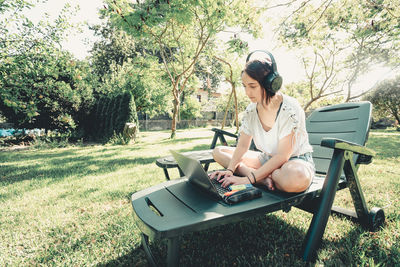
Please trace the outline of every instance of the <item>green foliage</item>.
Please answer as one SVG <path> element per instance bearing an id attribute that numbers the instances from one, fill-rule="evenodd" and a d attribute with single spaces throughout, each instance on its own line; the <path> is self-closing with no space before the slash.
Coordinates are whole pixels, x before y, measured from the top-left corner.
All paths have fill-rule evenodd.
<path id="1" fill-rule="evenodd" d="M 5 117 L 17 127 L 55 129 L 66 131 L 74 129 L 80 122 L 83 118 L 83 114 L 90 106 L 93 100 L 92 93 L 92 78 L 87 64 L 75 60 L 72 55 L 66 52 L 62 52 L 56 49 L 48 48 L 44 53 L 26 53 L 7 57 L 0 66 L 0 86 L 2 89 L 0 92 L 0 110 Z"/>
<path id="2" fill-rule="evenodd" d="M 185 97 L 185 100 L 182 105 L 180 109 L 180 118 L 183 120 L 193 120 L 197 118 L 202 118 L 201 109 L 201 103 L 196 99 L 192 96 L 188 96 L 190 97 Z"/>
<path id="3" fill-rule="evenodd" d="M 96 86 L 87 64 L 75 60 L 72 55 L 59 49 L 60 43 L 75 25 L 70 23 L 70 18 L 74 13 L 67 4 L 54 22 L 42 21 L 35 24 L 25 17 L 23 11 L 33 6 L 36 1 L 1 1 L 0 6 L 0 68 L 0 111 L 8 121 L 14 123 L 16 127 L 55 129 L 62 131 L 69 131 L 79 128 L 79 124 L 83 122 L 86 114 L 91 107 L 93 100 L 91 86 Z"/>
<path id="4" fill-rule="evenodd" d="M 137 47 L 137 42 L 129 35 L 125 32 L 114 27 L 108 22 L 106 25 L 98 25 L 90 26 L 90 29 L 94 31 L 94 35 L 101 38 L 92 46 L 90 59 L 93 70 L 99 77 L 102 81 L 105 74 L 110 74 L 115 70 L 115 66 L 121 66 L 129 60 L 132 60 L 139 55 L 140 55 L 138 50 L 143 47 Z"/>
<path id="5" fill-rule="evenodd" d="M 230 102 L 228 104 L 229 98 L 229 94 L 225 94 L 218 98 L 218 100 L 216 104 L 218 113 L 219 112 L 225 112 L 227 105 L 229 105 L 228 112 L 232 114 L 235 114 L 235 107 L 233 95 Z M 236 94 L 237 94 L 238 106 L 238 114 L 239 114 L 245 110 L 246 108 L 250 103 L 250 101 L 246 95 L 244 90 L 241 86 L 239 89 L 238 87 Z"/>
<path id="6" fill-rule="evenodd" d="M 36 137 L 32 145 L 34 149 L 43 149 L 62 148 L 67 147 L 71 145 L 71 141 L 75 141 L 70 139 L 72 138 L 71 133 L 65 133 L 55 132 L 49 131 L 49 132 L 42 136 L 40 136 Z"/>
<path id="7" fill-rule="evenodd" d="M 378 118 L 393 117 L 397 122 L 400 126 L 400 75 L 395 76 L 397 77 L 391 79 L 385 80 L 379 83 L 369 95 L 365 96 L 364 100 L 369 100 L 373 105 L 375 114 L 378 114 Z"/>
<path id="8" fill-rule="evenodd" d="M 222 64 L 211 55 L 207 53 L 201 55 L 195 66 L 195 76 L 198 77 L 201 82 L 201 88 L 210 92 L 215 92 L 219 86 L 221 82 L 221 77 L 223 73 Z"/>
<path id="9" fill-rule="evenodd" d="M 100 38 L 102 39 L 95 43 L 91 53 L 91 59 L 93 71 L 100 77 L 102 84 L 96 91 L 101 95 L 105 95 L 112 92 L 129 91 L 134 95 L 136 106 L 138 112 L 145 113 L 151 117 L 160 113 L 167 113 L 170 109 L 170 104 L 168 104 L 168 95 L 170 91 L 170 85 L 166 82 L 167 78 L 160 74 L 161 68 L 159 63 L 160 59 L 157 55 L 153 56 L 151 51 L 148 51 L 148 47 L 125 32 L 113 26 L 108 22 L 106 25 L 97 25 L 91 27 Z"/>
<path id="10" fill-rule="evenodd" d="M 311 98 L 310 93 L 309 83 L 305 81 L 293 82 L 295 83 L 286 84 L 284 88 L 282 88 L 282 92 L 297 99 L 302 107 L 306 111 L 310 111 L 322 106 L 332 105 L 342 103 L 344 102 L 344 97 L 338 94 L 320 98 L 310 103 Z M 313 92 L 316 93 L 316 91 Z M 304 108 L 307 107 L 307 109 Z"/>
<path id="11" fill-rule="evenodd" d="M 107 141 L 111 139 L 115 140 L 119 139 L 123 132 L 126 123 L 134 123 L 139 126 L 135 103 L 133 95 L 128 91 L 125 92 L 111 93 L 98 99 L 95 106 L 94 106 L 90 115 L 91 119 L 91 123 L 87 125 L 85 129 L 88 136 L 96 140 Z"/>
<path id="12" fill-rule="evenodd" d="M 354 85 L 362 74 L 367 73 L 372 70 L 379 64 L 395 66 L 400 63 L 400 56 L 398 52 L 400 45 L 399 31 L 400 23 L 398 19 L 400 2 L 387 0 L 377 1 L 367 1 L 351 0 L 349 1 L 308 1 L 304 2 L 294 1 L 292 6 L 285 10 L 290 16 L 284 16 L 279 25 L 280 40 L 287 46 L 299 50 L 299 54 L 303 58 L 310 89 L 317 90 L 325 89 L 323 94 L 313 93 L 311 100 L 327 96 L 333 93 L 344 95 L 344 102 L 360 97 L 354 90 Z M 375 82 L 371 80 L 371 86 Z"/>
<path id="13" fill-rule="evenodd" d="M 54 22 L 43 20 L 35 24 L 24 15 L 24 11 L 33 7 L 35 3 L 46 2 L 46 0 L 4 0 L 0 2 L 0 59 L 5 59 L 10 56 L 21 55 L 28 53 L 42 53 L 46 52 L 48 47 L 59 47 L 61 42 L 65 39 L 69 32 L 73 29 L 79 28 L 79 25 L 71 23 L 71 18 L 77 11 L 72 9 L 70 5 L 66 4 Z M 48 19 L 48 14 L 45 19 Z"/>
<path id="14" fill-rule="evenodd" d="M 108 141 L 107 143 L 113 145 L 128 145 L 130 143 L 131 139 L 127 137 L 120 133 L 118 134 L 114 133 Z"/>
<path id="15" fill-rule="evenodd" d="M 160 67 L 157 61 L 157 57 L 136 57 L 135 59 L 125 62 L 120 66 L 116 64 L 112 64 L 110 67 L 110 74 L 104 75 L 102 84 L 95 90 L 101 95 L 106 95 L 110 93 L 116 93 L 128 91 L 134 96 L 137 110 L 139 112 L 147 113 L 151 117 L 160 113 L 165 113 L 170 109 L 171 105 L 168 96 L 170 89 L 170 85 L 166 83 L 166 79 L 160 74 Z"/>

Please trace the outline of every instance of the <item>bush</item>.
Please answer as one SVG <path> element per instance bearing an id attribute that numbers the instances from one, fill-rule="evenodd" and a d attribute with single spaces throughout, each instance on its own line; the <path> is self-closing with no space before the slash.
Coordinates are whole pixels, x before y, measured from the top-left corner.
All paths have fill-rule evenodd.
<path id="1" fill-rule="evenodd" d="M 22 128 L 44 128 L 50 130 L 55 130 L 68 132 L 76 128 L 80 124 L 86 109 L 91 106 L 94 100 L 92 93 L 93 80 L 87 63 L 76 61 L 70 53 L 49 48 L 42 53 L 28 53 L 21 55 L 10 56 L 0 64 L 0 103 L 0 110 L 8 122 L 14 123 L 15 127 Z"/>
<path id="2" fill-rule="evenodd" d="M 91 123 L 87 125 L 86 132 L 87 137 L 91 137 L 92 139 L 107 142 L 113 139 L 119 139 L 122 134 L 126 123 L 134 123 L 138 126 L 138 117 L 136 111 L 136 107 L 133 95 L 129 91 L 117 94 L 111 94 L 99 98 L 94 106 L 90 115 L 89 115 L 92 119 Z"/>
<path id="3" fill-rule="evenodd" d="M 187 97 L 184 102 L 182 106 L 180 108 L 180 118 L 183 120 L 192 120 L 198 118 L 202 118 L 201 109 L 201 105 L 197 100 L 192 97 Z"/>

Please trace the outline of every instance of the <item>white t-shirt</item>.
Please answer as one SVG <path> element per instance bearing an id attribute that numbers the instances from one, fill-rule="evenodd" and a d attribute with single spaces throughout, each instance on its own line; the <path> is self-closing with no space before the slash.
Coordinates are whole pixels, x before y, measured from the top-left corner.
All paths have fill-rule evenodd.
<path id="1" fill-rule="evenodd" d="M 305 113 L 296 99 L 282 94 L 283 98 L 282 105 L 274 125 L 269 131 L 265 131 L 263 128 L 257 113 L 256 103 L 252 103 L 248 105 L 245 111 L 240 129 L 240 131 L 248 135 L 252 136 L 257 149 L 271 156 L 277 153 L 278 143 L 280 140 L 288 135 L 293 131 L 296 142 L 291 156 L 301 155 L 307 152 L 312 152 L 312 148 L 309 143 L 308 136 L 305 125 Z"/>

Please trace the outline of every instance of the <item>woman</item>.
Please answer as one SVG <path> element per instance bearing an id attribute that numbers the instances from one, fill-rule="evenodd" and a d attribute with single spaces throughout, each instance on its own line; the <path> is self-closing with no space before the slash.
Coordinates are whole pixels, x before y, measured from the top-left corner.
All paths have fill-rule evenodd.
<path id="1" fill-rule="evenodd" d="M 242 82 L 247 95 L 252 102 L 246 109 L 241 126 L 239 139 L 236 147 L 221 146 L 214 149 L 213 156 L 216 161 L 226 169 L 225 171 L 217 171 L 211 174 L 209 178 L 215 178 L 225 187 L 230 185 L 254 183 L 266 185 L 270 191 L 276 189 L 288 192 L 301 192 L 307 189 L 311 183 L 315 173 L 314 163 L 311 156 L 312 148 L 308 141 L 308 135 L 305 128 L 305 116 L 304 112 L 296 99 L 275 91 L 264 81 L 274 69 L 267 60 L 252 60 L 247 63 L 242 73 Z M 252 140 L 261 152 L 248 150 Z M 271 57 L 273 67 L 275 63 L 271 54 L 267 52 Z"/>

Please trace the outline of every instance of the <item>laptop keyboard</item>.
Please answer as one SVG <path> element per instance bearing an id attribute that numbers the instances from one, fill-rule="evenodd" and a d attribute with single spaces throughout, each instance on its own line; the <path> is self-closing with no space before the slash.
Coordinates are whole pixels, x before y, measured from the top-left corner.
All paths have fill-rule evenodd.
<path id="1" fill-rule="evenodd" d="M 226 188 L 222 187 L 220 182 L 219 182 L 215 179 L 210 179 L 212 183 L 212 185 L 213 183 L 216 189 L 219 194 L 223 194 L 227 192 L 232 191 L 228 188 Z"/>

